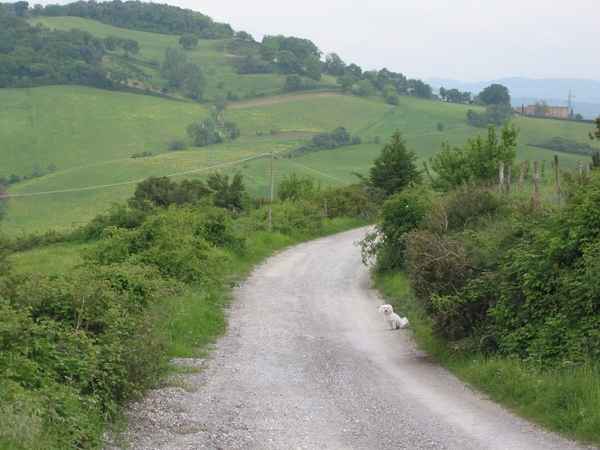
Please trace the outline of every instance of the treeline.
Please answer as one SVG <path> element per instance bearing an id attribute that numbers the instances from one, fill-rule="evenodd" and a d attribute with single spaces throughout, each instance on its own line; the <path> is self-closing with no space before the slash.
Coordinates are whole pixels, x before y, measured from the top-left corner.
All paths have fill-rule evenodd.
<path id="1" fill-rule="evenodd" d="M 0 88 L 11 87 L 28 87 L 52 84 L 78 84 L 103 88 L 113 88 L 113 82 L 106 77 L 106 71 L 102 64 L 102 58 L 105 48 L 102 40 L 85 31 L 74 29 L 69 31 L 51 30 L 41 25 L 31 26 L 22 18 L 8 11 L 4 8 L 0 8 Z"/>
<path id="2" fill-rule="evenodd" d="M 218 39 L 233 36 L 233 30 L 229 24 L 217 23 L 207 16 L 191 10 L 165 4 L 149 3 L 138 1 L 128 1 L 124 2 L 118 0 L 109 2 L 79 1 L 63 5 L 54 4 L 44 6 L 37 4 L 31 9 L 21 13 L 40 17 L 73 16 L 94 20 L 121 28 L 165 34 L 178 35 L 191 34 L 203 39 Z"/>
<path id="3" fill-rule="evenodd" d="M 560 137 L 554 137 L 535 144 L 529 144 L 533 146 L 568 153 L 578 154 L 588 156 L 592 155 L 597 149 L 588 144 L 578 142 L 573 140 Z"/>

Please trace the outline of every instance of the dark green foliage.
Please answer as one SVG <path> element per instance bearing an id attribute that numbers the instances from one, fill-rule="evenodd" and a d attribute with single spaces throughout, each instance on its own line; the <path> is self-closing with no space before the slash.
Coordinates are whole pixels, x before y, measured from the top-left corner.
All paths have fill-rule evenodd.
<path id="1" fill-rule="evenodd" d="M 195 35 L 191 34 L 187 34 L 180 37 L 178 43 L 183 46 L 184 50 L 188 50 L 193 47 L 196 47 L 198 43 L 198 39 Z"/>
<path id="2" fill-rule="evenodd" d="M 293 92 L 293 91 L 297 91 L 302 89 L 302 77 L 299 75 L 295 74 L 291 74 L 286 76 L 286 79 L 284 87 L 283 86 L 284 91 Z"/>
<path id="3" fill-rule="evenodd" d="M 411 79 L 407 81 L 408 89 L 408 93 L 415 96 L 426 99 L 430 99 L 432 94 L 432 90 L 431 86 L 418 79 Z"/>
<path id="4" fill-rule="evenodd" d="M 112 81 L 106 77 L 106 72 L 102 65 L 102 56 L 104 52 L 104 45 L 102 39 L 94 37 L 89 33 L 81 30 L 75 29 L 69 31 L 51 30 L 40 25 L 33 27 L 27 24 L 24 19 L 7 12 L 4 8 L 0 8 L 0 88 L 11 87 L 29 87 L 53 84 L 78 84 L 103 88 L 114 87 Z"/>
<path id="5" fill-rule="evenodd" d="M 211 192 L 214 206 L 238 212 L 248 208 L 249 199 L 245 189 L 242 175 L 238 173 L 234 175 L 230 184 L 229 181 L 229 176 L 216 172 L 209 175 L 206 183 Z"/>
<path id="6" fill-rule="evenodd" d="M 502 85 L 498 84 L 492 84 L 481 91 L 478 96 L 483 104 L 488 105 L 501 105 L 510 106 L 510 97 L 508 88 Z"/>
<path id="7" fill-rule="evenodd" d="M 114 227 L 128 229 L 133 229 L 139 227 L 144 221 L 148 214 L 149 208 L 147 208 L 151 203 L 150 198 L 146 196 L 148 191 L 136 190 L 134 197 L 129 203 L 142 204 L 143 208 L 131 208 L 124 204 L 113 204 L 107 214 L 102 214 L 97 216 L 73 234 L 77 239 L 81 239 L 85 242 L 100 238 L 103 230 L 109 227 Z"/>
<path id="8" fill-rule="evenodd" d="M 185 141 L 181 140 L 168 140 L 167 143 L 167 149 L 171 151 L 185 150 L 187 149 L 187 145 Z"/>
<path id="9" fill-rule="evenodd" d="M 361 243 L 361 252 L 364 264 L 376 259 L 373 266 L 375 272 L 379 273 L 400 268 L 404 265 L 405 258 L 404 253 L 406 248 L 401 236 L 419 227 L 430 206 L 428 202 L 428 193 L 417 188 L 407 189 L 392 196 L 383 204 L 380 214 L 381 222 L 375 227 L 375 231 L 368 234 Z"/>
<path id="10" fill-rule="evenodd" d="M 129 206 L 134 209 L 144 211 L 149 211 L 156 207 L 165 208 L 173 204 L 178 205 L 188 204 L 193 205 L 201 198 L 206 197 L 211 194 L 211 189 L 207 187 L 202 180 L 184 180 L 179 183 L 175 182 L 167 177 L 151 177 L 135 185 L 136 189 L 132 198 L 128 200 Z M 117 222 L 112 225 L 120 226 Z"/>
<path id="11" fill-rule="evenodd" d="M 488 105 L 486 109 L 485 113 L 480 113 L 473 110 L 469 109 L 466 114 L 469 125 L 481 128 L 484 128 L 491 124 L 496 125 L 502 125 L 509 118 L 512 113 L 512 107 L 505 105 Z"/>
<path id="12" fill-rule="evenodd" d="M 413 151 L 409 151 L 406 147 L 406 142 L 400 132 L 395 132 L 392 136 L 392 141 L 384 145 L 380 155 L 374 161 L 374 165 L 370 168 L 369 182 L 371 186 L 382 191 L 388 195 L 398 192 L 413 183 L 420 183 L 422 179 L 421 171 L 417 169 L 415 164 L 416 156 Z"/>
<path id="13" fill-rule="evenodd" d="M 327 188 L 322 196 L 327 206 L 327 218 L 347 217 L 356 218 L 369 222 L 377 216 L 378 210 L 379 199 L 375 198 L 371 190 L 365 185 L 352 185 L 334 188 Z"/>
<path id="14" fill-rule="evenodd" d="M 360 144 L 362 141 L 359 136 L 353 136 L 343 127 L 338 127 L 338 128 L 330 132 L 319 133 L 311 138 L 311 144 L 303 146 L 292 151 L 290 154 L 294 156 L 304 155 L 316 152 L 322 150 L 337 148 L 343 146 Z"/>
<path id="15" fill-rule="evenodd" d="M 196 123 L 189 124 L 186 130 L 189 136 L 194 138 L 194 145 L 197 147 L 203 147 L 215 144 L 222 143 L 223 141 L 220 134 L 215 130 L 216 124 L 212 119 L 208 119 L 200 124 Z"/>
<path id="16" fill-rule="evenodd" d="M 136 1 L 114 1 L 101 3 L 91 2 L 76 2 L 65 5 L 54 4 L 35 9 L 36 14 L 44 16 L 75 16 L 94 20 L 118 27 L 164 34 L 170 34 L 181 35 L 192 34 L 200 38 L 209 39 L 215 39 L 232 36 L 234 32 L 228 24 L 215 23 L 211 18 L 195 11 L 165 4 L 140 2 Z"/>
<path id="17" fill-rule="evenodd" d="M 584 155 L 591 156 L 596 149 L 588 144 L 579 142 L 561 137 L 554 137 L 554 138 L 543 140 L 545 141 L 535 144 L 529 144 L 536 147 L 546 148 L 551 150 Z"/>
<path id="18" fill-rule="evenodd" d="M 600 116 L 598 116 L 594 121 L 594 122 L 596 129 L 592 132 L 589 133 L 589 138 L 592 140 L 597 139 L 595 140 L 600 140 Z"/>

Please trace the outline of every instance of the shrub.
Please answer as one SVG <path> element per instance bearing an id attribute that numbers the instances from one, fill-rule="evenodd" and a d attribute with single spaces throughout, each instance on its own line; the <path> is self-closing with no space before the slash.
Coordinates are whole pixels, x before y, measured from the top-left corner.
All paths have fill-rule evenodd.
<path id="1" fill-rule="evenodd" d="M 330 218 L 345 217 L 358 218 L 365 221 L 370 221 L 378 214 L 378 207 L 376 202 L 370 195 L 370 190 L 365 186 L 361 187 L 356 185 L 333 188 L 328 188 L 323 194 L 323 198 L 326 202 L 327 206 L 327 216 Z"/>
<path id="2" fill-rule="evenodd" d="M 286 201 L 273 203 L 272 208 L 272 231 L 291 236 L 300 236 L 304 233 L 318 230 L 322 227 L 324 219 L 324 213 L 320 205 L 306 200 L 299 200 L 295 201 Z M 251 214 L 252 221 L 257 230 L 268 230 L 268 206 L 264 206 Z"/>

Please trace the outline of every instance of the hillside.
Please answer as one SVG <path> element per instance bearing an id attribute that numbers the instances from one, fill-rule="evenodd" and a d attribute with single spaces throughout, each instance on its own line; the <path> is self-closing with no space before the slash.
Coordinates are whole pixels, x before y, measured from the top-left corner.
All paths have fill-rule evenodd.
<path id="1" fill-rule="evenodd" d="M 203 96 L 206 103 L 190 101 L 172 93 L 160 94 L 169 83 L 159 71 L 167 47 L 177 46 L 178 36 L 123 29 L 77 17 L 44 17 L 29 20 L 52 29 L 81 28 L 98 37 L 114 36 L 139 42 L 139 53 L 125 57 L 122 50 L 107 51 L 106 57 L 130 67 L 129 92 L 110 91 L 78 86 L 52 86 L 0 90 L 0 140 L 3 144 L 0 176 L 16 175 L 31 178 L 9 186 L 9 193 L 13 195 L 0 224 L 0 232 L 11 236 L 53 228 L 64 229 L 83 223 L 115 202 L 124 201 L 133 191 L 135 181 L 152 176 L 186 173 L 190 176 L 205 176 L 212 166 L 240 162 L 218 169 L 227 173 L 242 172 L 248 189 L 255 195 L 267 195 L 269 180 L 269 159 L 265 158 L 247 160 L 273 151 L 280 156 L 306 143 L 315 133 L 329 131 L 341 126 L 362 139 L 362 144 L 323 151 L 299 158 L 276 160 L 275 181 L 290 173 L 310 174 L 325 187 L 356 182 L 352 173 L 366 173 L 385 141 L 398 129 L 422 161 L 437 153 L 445 139 L 460 145 L 483 130 L 466 126 L 465 111 L 472 106 L 436 102 L 403 95 L 396 105 L 386 103 L 381 95 L 361 96 L 341 92 L 334 76 L 324 75 L 306 91 L 285 94 L 286 75 L 280 73 L 236 74 L 230 60 L 241 57 L 230 52 L 240 44 L 233 39 L 200 39 L 197 46 L 185 51 L 187 61 L 199 65 L 206 80 Z M 565 122 L 517 117 L 515 121 L 520 129 L 517 161 L 532 159 L 546 162 L 547 173 L 553 152 L 527 145 L 565 134 Z M 230 97 L 220 123 L 235 122 L 242 134 L 235 140 L 227 138 L 223 144 L 196 148 L 185 130 L 189 123 L 206 121 L 212 117 L 211 100 L 220 97 Z M 587 143 L 590 124 L 571 123 L 572 139 Z M 582 156 L 566 154 L 560 156 L 562 168 L 573 169 Z M 185 140 L 189 149 L 175 152 L 167 151 L 167 140 Z M 67 190 L 60 193 L 26 196 L 18 195 Z M 142 153 L 152 153 L 151 157 L 131 158 Z M 443 131 L 438 131 L 438 123 L 443 123 Z M 138 95 L 148 91 L 157 95 Z"/>

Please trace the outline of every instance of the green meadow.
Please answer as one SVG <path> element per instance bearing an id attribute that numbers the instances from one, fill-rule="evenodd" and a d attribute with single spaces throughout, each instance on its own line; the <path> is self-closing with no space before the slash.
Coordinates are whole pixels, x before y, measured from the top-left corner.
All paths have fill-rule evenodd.
<path id="1" fill-rule="evenodd" d="M 0 175 L 7 177 L 13 174 L 23 177 L 36 173 L 43 176 L 22 181 L 10 187 L 11 198 L 0 226 L 0 234 L 11 236 L 40 232 L 47 229 L 64 230 L 84 223 L 116 202 L 122 202 L 131 196 L 137 181 L 153 176 L 205 177 L 211 170 L 220 170 L 227 174 L 242 173 L 248 190 L 255 195 L 267 196 L 269 192 L 270 158 L 258 156 L 273 152 L 280 156 L 307 143 L 314 134 L 343 126 L 353 135 L 361 137 L 363 144 L 324 151 L 293 159 L 275 158 L 275 183 L 292 174 L 310 175 L 324 187 L 357 182 L 353 173 L 366 174 L 384 144 L 396 129 L 401 132 L 422 163 L 436 154 L 445 139 L 458 146 L 485 130 L 466 125 L 466 111 L 474 106 L 438 102 L 403 96 L 397 106 L 388 105 L 378 96 L 365 98 L 343 93 L 335 84 L 335 78 L 324 76 L 313 91 L 294 94 L 281 93 L 286 76 L 278 74 L 237 75 L 232 70 L 226 40 L 200 40 L 198 46 L 186 52 L 187 60 L 199 64 L 207 81 L 204 98 L 237 94 L 242 100 L 230 103 L 221 116 L 221 122 L 235 122 L 243 134 L 236 140 L 204 148 L 195 148 L 185 129 L 190 123 L 203 121 L 213 116 L 209 104 L 74 86 L 50 86 L 27 89 L 0 89 Z M 62 29 L 80 28 L 102 38 L 111 35 L 138 40 L 140 54 L 125 56 L 120 52 L 109 52 L 110 58 L 137 66 L 149 77 L 142 85 L 158 89 L 167 83 L 159 71 L 167 46 L 177 46 L 178 37 L 123 29 L 76 17 L 52 17 L 29 20 L 34 24 L 39 22 L 48 27 Z M 515 116 L 513 120 L 520 129 L 517 162 L 530 159 L 545 163 L 545 170 L 550 174 L 553 152 L 529 145 L 567 133 L 566 122 Z M 591 123 L 570 123 L 570 137 L 578 141 L 590 143 L 587 134 L 592 128 Z M 575 170 L 578 160 L 590 159 L 578 155 L 560 154 L 561 169 Z M 188 150 L 167 152 L 166 140 L 186 140 Z M 143 152 L 152 153 L 151 157 L 131 158 Z"/>

